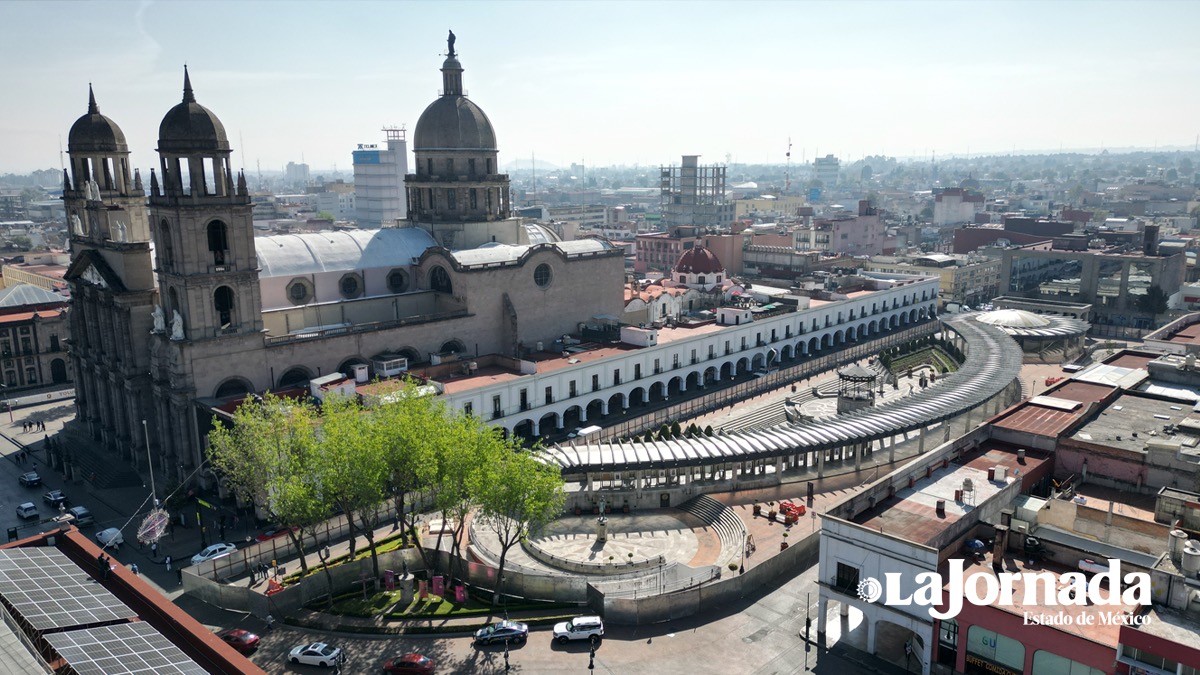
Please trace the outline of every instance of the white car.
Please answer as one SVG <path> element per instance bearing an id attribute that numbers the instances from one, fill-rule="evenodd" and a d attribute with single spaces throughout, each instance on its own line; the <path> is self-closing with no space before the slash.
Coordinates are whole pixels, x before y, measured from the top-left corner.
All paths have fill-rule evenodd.
<path id="1" fill-rule="evenodd" d="M 40 517 L 36 505 L 31 502 L 26 502 L 16 506 L 16 511 L 17 515 L 24 519 Z"/>
<path id="2" fill-rule="evenodd" d="M 553 631 L 553 638 L 560 643 L 565 643 L 572 640 L 594 640 L 604 637 L 604 629 L 602 619 L 598 616 L 582 616 L 574 618 L 567 622 L 562 622 L 555 625 Z"/>
<path id="3" fill-rule="evenodd" d="M 209 546 L 197 554 L 193 556 L 191 560 L 192 564 L 197 564 L 229 555 L 237 548 L 233 543 L 218 543 Z"/>
<path id="4" fill-rule="evenodd" d="M 115 551 L 124 543 L 123 536 L 119 528 L 108 528 L 96 533 L 96 539 L 102 548 L 112 547 Z"/>
<path id="5" fill-rule="evenodd" d="M 345 662 L 345 653 L 341 648 L 320 642 L 315 642 L 298 646 L 292 649 L 289 654 L 289 661 L 294 664 L 301 664 L 316 665 L 324 667 L 332 666 L 337 663 Z"/>

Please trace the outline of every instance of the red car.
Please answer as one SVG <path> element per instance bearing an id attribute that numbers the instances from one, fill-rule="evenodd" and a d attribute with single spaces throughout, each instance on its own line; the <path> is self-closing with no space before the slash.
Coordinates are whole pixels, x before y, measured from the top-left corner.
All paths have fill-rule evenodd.
<path id="1" fill-rule="evenodd" d="M 413 653 L 389 660 L 385 663 L 383 672 L 388 675 L 433 675 L 435 664 L 431 659 L 425 656 Z"/>
<path id="2" fill-rule="evenodd" d="M 290 530 L 282 526 L 277 526 L 271 528 L 256 536 L 255 539 L 258 542 L 264 542 L 276 538 L 286 536 Z M 293 532 L 298 531 L 298 528 L 290 528 Z"/>
<path id="3" fill-rule="evenodd" d="M 244 629 L 226 629 L 216 634 L 226 643 L 241 653 L 246 654 L 253 652 L 258 646 L 260 642 L 260 636 Z"/>

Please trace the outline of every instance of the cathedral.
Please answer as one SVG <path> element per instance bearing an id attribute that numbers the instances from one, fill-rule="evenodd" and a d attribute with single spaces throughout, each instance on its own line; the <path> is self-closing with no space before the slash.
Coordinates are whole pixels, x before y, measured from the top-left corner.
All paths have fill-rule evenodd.
<path id="1" fill-rule="evenodd" d="M 510 216 L 509 179 L 500 172 L 495 131 L 483 110 L 463 93 L 463 69 L 451 39 L 442 69 L 442 94 L 420 115 L 413 138 L 416 172 L 406 176 L 409 220 L 393 228 L 254 237 L 246 176 L 235 168 L 222 120 L 199 103 L 185 67 L 182 100 L 165 114 L 159 126 L 158 162 L 147 178 L 129 165 L 130 149 L 119 126 L 101 113 L 89 86 L 88 112 L 70 128 L 63 197 L 70 228 L 71 356 L 77 377 L 76 414 L 103 450 L 137 463 L 149 447 L 158 474 L 212 486 L 203 455 L 214 406 L 253 393 L 295 385 L 335 373 L 382 376 L 372 364 L 401 357 L 411 364 L 436 363 L 460 354 L 522 356 L 541 344 L 575 332 L 590 318 L 622 313 L 623 252 L 602 239 L 561 241 L 552 231 Z"/>

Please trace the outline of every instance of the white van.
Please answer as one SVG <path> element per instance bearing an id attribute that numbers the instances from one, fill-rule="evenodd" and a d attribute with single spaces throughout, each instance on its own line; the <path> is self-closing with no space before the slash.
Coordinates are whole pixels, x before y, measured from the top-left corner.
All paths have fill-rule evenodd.
<path id="1" fill-rule="evenodd" d="M 600 432 L 603 427 L 592 425 L 594 426 L 580 427 L 568 435 L 569 438 L 585 438 L 590 435 Z"/>
<path id="2" fill-rule="evenodd" d="M 601 638 L 605 635 L 602 619 L 598 616 L 581 616 L 573 618 L 569 621 L 556 624 L 553 630 L 553 638 L 560 643 L 565 643 L 572 640 L 592 640 Z"/>

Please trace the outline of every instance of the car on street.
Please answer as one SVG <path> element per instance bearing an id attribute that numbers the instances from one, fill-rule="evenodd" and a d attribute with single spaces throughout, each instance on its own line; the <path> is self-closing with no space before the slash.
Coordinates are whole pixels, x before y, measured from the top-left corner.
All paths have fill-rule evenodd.
<path id="1" fill-rule="evenodd" d="M 26 502 L 18 505 L 16 508 L 17 515 L 23 519 L 35 518 L 39 516 L 38 510 L 35 504 L 31 502 Z"/>
<path id="2" fill-rule="evenodd" d="M 435 663 L 429 657 L 414 653 L 387 660 L 382 671 L 387 675 L 433 675 Z"/>
<path id="3" fill-rule="evenodd" d="M 43 494 L 43 501 L 47 504 L 53 507 L 57 507 L 61 505 L 69 504 L 69 500 L 62 490 L 54 489 Z"/>
<path id="4" fill-rule="evenodd" d="M 254 538 L 258 542 L 264 542 L 276 538 L 286 536 L 290 529 L 283 526 L 276 526 L 269 528 Z M 291 528 L 294 532 L 298 528 Z"/>
<path id="5" fill-rule="evenodd" d="M 495 622 L 477 631 L 474 636 L 475 644 L 484 645 L 511 641 L 516 644 L 521 644 L 528 638 L 529 628 L 527 624 L 513 621 L 504 620 Z"/>
<path id="6" fill-rule="evenodd" d="M 22 474 L 19 478 L 19 483 L 24 486 L 29 487 L 35 487 L 41 485 L 41 476 L 35 471 L 30 471 Z"/>
<path id="7" fill-rule="evenodd" d="M 260 638 L 257 634 L 243 629 L 227 629 L 217 633 L 218 637 L 242 654 L 248 654 L 254 651 L 259 646 Z"/>
<path id="8" fill-rule="evenodd" d="M 192 564 L 197 564 L 229 555 L 237 548 L 233 543 L 217 543 L 209 546 L 193 556 L 191 560 Z"/>
<path id="9" fill-rule="evenodd" d="M 296 664 L 317 665 L 323 667 L 328 667 L 345 661 L 345 652 L 340 648 L 321 642 L 314 642 L 307 644 L 300 645 L 290 650 L 288 659 L 291 663 Z"/>
<path id="10" fill-rule="evenodd" d="M 119 528 L 108 528 L 95 534 L 97 541 L 103 549 L 110 547 L 117 551 L 120 545 L 124 544 L 123 536 Z"/>
<path id="11" fill-rule="evenodd" d="M 556 624 L 553 630 L 553 638 L 560 643 L 566 643 L 573 640 L 587 640 L 603 638 L 604 630 L 602 619 L 598 616 L 578 616 L 569 621 Z"/>
<path id="12" fill-rule="evenodd" d="M 78 527 L 90 526 L 95 524 L 94 517 L 88 508 L 83 506 L 75 506 L 68 509 L 63 517 L 74 523 Z"/>

